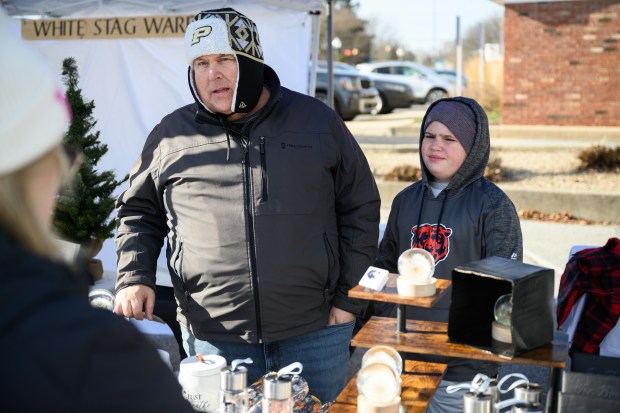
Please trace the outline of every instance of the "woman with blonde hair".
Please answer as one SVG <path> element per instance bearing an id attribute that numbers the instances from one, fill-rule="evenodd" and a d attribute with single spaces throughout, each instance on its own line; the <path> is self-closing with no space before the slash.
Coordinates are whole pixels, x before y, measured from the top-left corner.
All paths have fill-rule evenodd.
<path id="1" fill-rule="evenodd" d="M 194 412 L 183 396 L 180 385 L 150 342 L 127 321 L 111 312 L 91 307 L 88 301 L 88 278 L 75 268 L 64 263 L 50 227 L 58 190 L 68 181 L 79 160 L 77 152 L 62 145 L 62 136 L 70 121 L 69 107 L 50 69 L 25 43 L 8 31 L 14 24 L 0 9 L 0 43 L 2 47 L 0 70 L 0 211 L 0 365 L 4 379 L 0 391 L 1 411 L 92 412 Z"/>

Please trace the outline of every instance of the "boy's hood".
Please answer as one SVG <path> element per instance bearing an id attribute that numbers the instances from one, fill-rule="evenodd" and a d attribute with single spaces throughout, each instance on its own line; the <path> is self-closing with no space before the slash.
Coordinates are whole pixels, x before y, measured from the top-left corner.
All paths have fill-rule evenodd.
<path id="1" fill-rule="evenodd" d="M 470 107 L 475 115 L 476 123 L 476 135 L 473 145 L 469 154 L 462 165 L 451 180 L 447 188 L 451 194 L 455 194 L 461 189 L 483 176 L 490 154 L 490 136 L 487 116 L 484 110 L 477 102 L 472 99 L 464 97 L 456 97 L 452 98 L 442 99 L 432 103 L 427 110 L 420 129 L 419 146 L 419 154 L 423 180 L 428 187 L 431 174 L 424 164 L 422 157 L 422 142 L 425 133 L 424 126 L 427 115 L 435 105 L 441 101 L 458 101 Z"/>

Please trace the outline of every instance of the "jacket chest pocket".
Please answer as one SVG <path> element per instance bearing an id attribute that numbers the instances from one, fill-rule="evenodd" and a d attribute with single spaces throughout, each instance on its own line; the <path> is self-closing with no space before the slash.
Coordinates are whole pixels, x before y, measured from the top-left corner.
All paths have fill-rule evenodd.
<path id="1" fill-rule="evenodd" d="M 253 174 L 255 200 L 257 200 L 256 215 L 291 214 L 310 214 L 316 207 L 320 197 L 324 170 L 321 159 L 320 148 L 318 142 L 300 138 L 309 136 L 302 134 L 287 135 L 286 139 L 259 137 L 259 163 Z"/>

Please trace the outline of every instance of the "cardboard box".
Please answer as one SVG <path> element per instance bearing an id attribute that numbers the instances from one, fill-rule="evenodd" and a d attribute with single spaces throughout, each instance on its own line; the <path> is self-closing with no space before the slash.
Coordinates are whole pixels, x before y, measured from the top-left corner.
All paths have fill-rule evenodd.
<path id="1" fill-rule="evenodd" d="M 554 321 L 554 270 L 498 257 L 490 257 L 456 267 L 452 273 L 452 294 L 448 326 L 448 335 L 451 342 L 471 345 L 507 358 L 511 358 L 525 351 L 550 343 L 553 339 Z M 506 294 L 512 294 L 513 307 L 511 318 L 512 343 L 505 343 L 492 339 L 492 323 L 494 319 L 494 306 L 498 298 Z"/>

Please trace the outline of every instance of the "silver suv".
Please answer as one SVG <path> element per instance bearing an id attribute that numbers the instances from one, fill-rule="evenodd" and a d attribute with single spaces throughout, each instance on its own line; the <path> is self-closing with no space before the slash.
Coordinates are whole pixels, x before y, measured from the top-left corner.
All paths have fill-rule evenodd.
<path id="1" fill-rule="evenodd" d="M 417 103 L 430 103 L 439 99 L 455 95 L 455 89 L 453 84 L 430 69 L 417 63 L 409 61 L 375 61 L 377 62 L 357 64 L 356 68 L 361 72 L 371 75 L 376 82 L 380 79 L 386 80 L 395 79 L 407 82 L 413 90 L 414 97 Z"/>

